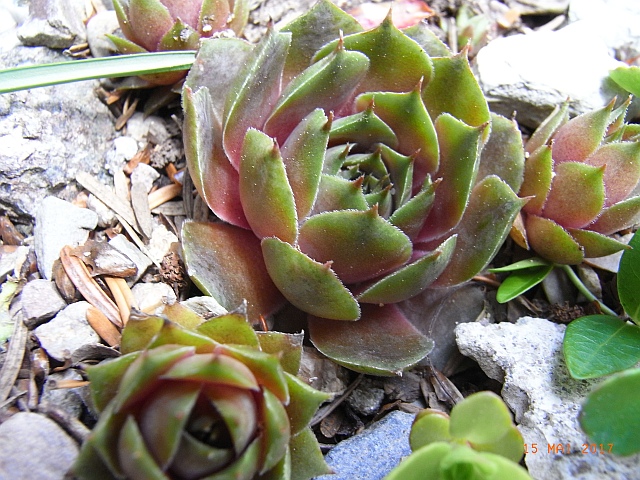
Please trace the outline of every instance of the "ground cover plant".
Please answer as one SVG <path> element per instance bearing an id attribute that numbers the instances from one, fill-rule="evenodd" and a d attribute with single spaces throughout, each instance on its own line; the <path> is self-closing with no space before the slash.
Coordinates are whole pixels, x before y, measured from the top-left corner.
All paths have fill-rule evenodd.
<path id="1" fill-rule="evenodd" d="M 490 112 L 467 59 L 486 40 L 486 19 L 463 10 L 458 14 L 459 42 L 472 41 L 455 54 L 423 24 L 397 29 L 392 13 L 378 26 L 365 31 L 355 19 L 326 0 L 284 27 L 271 29 L 257 45 L 235 37 L 246 23 L 247 2 L 168 2 L 157 0 L 114 1 L 125 38 L 111 37 L 124 56 L 0 72 L 0 92 L 90 78 L 139 75 L 129 86 L 164 87 L 182 94 L 184 146 L 193 186 L 212 212 L 208 221 L 188 221 L 182 226 L 181 253 L 193 283 L 231 313 L 208 320 L 175 306 L 159 316 L 133 316 L 114 342 L 122 356 L 87 369 L 98 422 L 84 444 L 74 469 L 81 478 L 123 478 L 224 478 L 241 473 L 246 478 L 308 478 L 328 472 L 309 422 L 326 396 L 298 380 L 302 335 L 254 331 L 253 325 L 278 330 L 281 325 L 308 332 L 308 341 L 331 360 L 356 372 L 390 377 L 423 362 L 434 346 L 434 340 L 417 329 L 405 313 L 409 301 L 466 283 L 485 271 L 501 279 L 496 298 L 504 304 L 530 292 L 553 271 L 563 271 L 602 315 L 584 316 L 568 324 L 564 345 L 564 358 L 574 379 L 611 375 L 585 400 L 580 425 L 595 443 L 616 443 L 615 454 L 628 455 L 639 451 L 634 403 L 639 387 L 638 279 L 640 242 L 634 237 L 629 246 L 618 239 L 618 231 L 634 229 L 639 217 L 640 146 L 637 126 L 625 122 L 629 100 L 569 119 L 568 102 L 558 107 L 524 144 L 516 122 Z M 522 440 L 500 398 L 484 391 L 459 402 L 449 415 L 426 409 L 416 417 L 411 439 L 414 454 L 387 478 L 404 478 L 427 467 L 438 478 L 529 478 L 521 466 Z M 623 251 L 617 287 L 622 308 L 610 308 L 592 294 L 577 277 L 573 267 L 588 259 Z M 506 243 L 525 252 L 526 260 L 486 271 Z M 611 74 L 634 94 L 632 70 Z M 18 283 L 2 290 L 3 313 L 7 313 Z"/>

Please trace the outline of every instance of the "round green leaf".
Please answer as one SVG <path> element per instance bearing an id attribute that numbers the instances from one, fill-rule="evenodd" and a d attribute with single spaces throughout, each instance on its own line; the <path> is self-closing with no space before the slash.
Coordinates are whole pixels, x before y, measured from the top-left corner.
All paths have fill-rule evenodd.
<path id="1" fill-rule="evenodd" d="M 631 367 L 640 361 L 640 327 L 628 323 L 615 317 L 604 315 L 592 315 L 577 319 L 568 325 L 565 334 L 563 345 L 563 351 L 566 363 L 570 373 L 574 378 L 580 379 L 593 378 L 605 375 Z"/>
<path id="2" fill-rule="evenodd" d="M 624 252 L 620 261 L 617 282 L 618 292 L 621 303 L 627 313 L 636 324 L 640 324 L 640 287 L 640 236 L 636 231 L 629 244 L 633 248 Z"/>
<path id="3" fill-rule="evenodd" d="M 471 395 L 461 402 L 454 406 L 451 412 L 450 427 L 451 435 L 456 438 L 465 439 L 473 443 L 486 444 L 502 438 L 513 425 L 511 414 L 507 406 L 498 395 L 489 391 L 483 391 Z"/>
<path id="4" fill-rule="evenodd" d="M 554 267 L 550 264 L 526 269 L 518 270 L 509 275 L 501 284 L 497 292 L 496 298 L 499 303 L 505 303 L 513 299 L 526 292 L 530 289 L 544 280 Z"/>
<path id="5" fill-rule="evenodd" d="M 640 369 L 636 368 L 622 373 L 606 380 L 589 395 L 583 407 L 580 417 L 580 423 L 583 429 L 594 443 L 612 446 L 612 453 L 623 455 L 629 455 L 640 452 L 640 415 L 638 415 L 638 398 L 640 398 Z"/>

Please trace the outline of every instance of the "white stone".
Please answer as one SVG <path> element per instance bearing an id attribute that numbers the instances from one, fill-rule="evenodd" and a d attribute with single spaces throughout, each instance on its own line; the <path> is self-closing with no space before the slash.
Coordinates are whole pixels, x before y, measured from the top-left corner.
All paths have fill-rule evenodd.
<path id="1" fill-rule="evenodd" d="M 44 278 L 51 279 L 53 264 L 59 257 L 61 249 L 67 245 L 72 247 L 84 244 L 88 237 L 89 231 L 96 228 L 98 220 L 97 214 L 91 210 L 78 207 L 70 203 L 55 197 L 46 197 L 40 205 L 36 214 L 36 221 L 34 229 L 34 243 L 39 271 Z"/>
<path id="2" fill-rule="evenodd" d="M 113 34 L 120 28 L 115 11 L 111 10 L 107 10 L 97 13 L 87 22 L 87 40 L 93 57 L 99 58 L 113 55 L 117 51 L 114 45 L 105 35 L 108 34 Z"/>
<path id="3" fill-rule="evenodd" d="M 517 112 L 517 119 L 521 124 L 534 128 L 547 116 L 553 107 L 570 98 L 570 113 L 574 115 L 595 109 L 607 104 L 616 94 L 625 97 L 629 95 L 608 79 L 609 71 L 625 64 L 612 57 L 605 41 L 596 35 L 590 22 L 576 22 L 558 31 L 540 31 L 529 34 L 515 35 L 496 39 L 480 50 L 476 58 L 478 79 L 492 110 L 507 116 Z"/>
<path id="4" fill-rule="evenodd" d="M 96 344 L 100 342 L 99 336 L 88 323 L 86 317 L 86 313 L 90 305 L 87 301 L 81 301 L 70 305 L 60 312 L 51 320 L 35 329 L 34 333 L 40 342 L 41 346 L 46 350 L 49 355 L 57 360 L 62 361 L 69 359 L 75 350 L 89 344 Z"/>
<path id="5" fill-rule="evenodd" d="M 485 325 L 478 323 L 462 323 L 456 329 L 457 342 L 461 352 L 475 360 L 489 377 L 504 383 L 501 395 L 512 410 L 528 451 L 525 460 L 531 476 L 536 480 L 599 480 L 603 479 L 630 480 L 640 480 L 640 455 L 619 457 L 608 454 L 582 454 L 582 447 L 590 442 L 579 426 L 578 415 L 585 396 L 600 380 L 575 380 L 569 374 L 562 355 L 562 342 L 566 326 L 552 323 L 544 319 L 523 317 L 516 324 L 504 323 Z M 559 453 L 557 447 L 562 444 L 566 453 Z M 533 453 L 534 443 L 538 452 Z M 567 443 L 571 448 L 568 454 Z"/>
<path id="6" fill-rule="evenodd" d="M 175 303 L 177 299 L 175 293 L 171 287 L 164 283 L 138 283 L 132 287 L 132 292 L 138 309 L 146 313 L 152 314 L 161 313 L 165 304 L 171 304 Z"/>

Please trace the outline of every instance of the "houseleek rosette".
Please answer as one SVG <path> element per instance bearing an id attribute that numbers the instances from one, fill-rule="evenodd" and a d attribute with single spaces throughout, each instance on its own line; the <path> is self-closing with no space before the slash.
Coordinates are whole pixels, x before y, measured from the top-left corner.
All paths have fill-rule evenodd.
<path id="1" fill-rule="evenodd" d="M 229 309 L 247 299 L 251 318 L 272 313 L 286 301 L 308 314 L 310 336 L 316 347 L 334 360 L 356 370 L 385 374 L 397 372 L 423 358 L 433 345 L 406 319 L 400 304 L 433 286 L 451 286 L 468 280 L 486 266 L 502 243 L 524 201 L 513 193 L 520 187 L 524 154 L 518 130 L 508 119 L 490 116 L 485 99 L 469 68 L 465 51 L 453 56 L 422 24 L 400 32 L 389 17 L 377 28 L 363 32 L 358 23 L 329 2 L 322 2 L 280 32 L 270 31 L 257 47 L 235 39 L 205 40 L 185 85 L 183 96 L 185 148 L 189 169 L 198 192 L 221 222 L 184 224 L 182 235 L 186 266 L 197 285 Z"/>
<path id="2" fill-rule="evenodd" d="M 112 0 L 120 27 L 125 38 L 113 35 L 107 35 L 121 54 L 125 54 L 198 49 L 201 38 L 207 38 L 228 30 L 240 35 L 247 22 L 249 10 L 247 0 Z M 155 85 L 171 85 L 185 77 L 186 71 L 175 72 L 142 76 L 142 78 Z"/>
<path id="3" fill-rule="evenodd" d="M 191 331 L 162 317 L 132 318 L 123 332 L 121 357 L 90 367 L 88 371 L 93 402 L 100 414 L 99 421 L 83 445 L 73 471 L 81 479 L 111 478 L 148 479 L 306 479 L 329 472 L 314 435 L 307 425 L 320 403 L 327 399 L 326 395 L 313 389 L 296 377 L 300 360 L 300 342 L 292 342 L 283 334 L 256 334 L 242 315 L 231 314 L 204 322 Z"/>
<path id="4" fill-rule="evenodd" d="M 523 222 L 519 237 L 523 239 L 523 246 L 531 248 L 542 258 L 558 264 L 579 264 L 586 258 L 600 257 L 617 252 L 628 246 L 609 236 L 634 225 L 640 220 L 640 195 L 637 188 L 640 177 L 640 147 L 638 129 L 631 125 L 625 125 L 624 120 L 628 102 L 615 109 L 613 101 L 606 107 L 568 119 L 568 103 L 558 106 L 533 134 L 525 146 L 529 155 L 525 165 L 525 172 L 520 194 L 532 198 L 523 209 Z"/>

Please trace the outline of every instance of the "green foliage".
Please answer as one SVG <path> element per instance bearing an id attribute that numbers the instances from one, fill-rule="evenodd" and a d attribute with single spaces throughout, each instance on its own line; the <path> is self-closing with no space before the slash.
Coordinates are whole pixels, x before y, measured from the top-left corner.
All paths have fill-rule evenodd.
<path id="1" fill-rule="evenodd" d="M 543 281 L 553 268 L 553 264 L 537 257 L 533 257 L 504 267 L 491 269 L 488 271 L 495 273 L 512 272 L 502 282 L 497 291 L 496 300 L 501 303 L 505 303 L 513 299 L 529 290 Z"/>
<path id="2" fill-rule="evenodd" d="M 610 72 L 610 78 L 614 80 L 619 85 L 626 90 L 637 97 L 640 97 L 640 67 L 635 66 L 631 67 L 618 67 Z"/>
<path id="3" fill-rule="evenodd" d="M 574 378 L 593 378 L 616 372 L 620 372 L 606 380 L 588 395 L 581 412 L 580 424 L 593 442 L 612 445 L 611 452 L 622 455 L 629 455 L 640 451 L 637 432 L 640 427 L 637 412 L 637 400 L 640 393 L 640 368 L 631 368 L 640 361 L 640 329 L 637 325 L 640 320 L 638 305 L 638 272 L 640 272 L 640 256 L 637 251 L 640 246 L 640 236 L 636 231 L 630 243 L 632 250 L 627 250 L 622 254 L 617 281 L 620 300 L 635 324 L 613 316 L 599 315 L 583 317 L 574 321 L 567 327 L 563 345 L 563 351 L 568 369 Z"/>
<path id="4" fill-rule="evenodd" d="M 118 57 L 112 57 L 72 61 L 41 65 L 33 65 L 0 70 L 0 93 L 5 93 L 32 88 L 92 79 L 121 77 L 179 71 L 183 71 L 190 68 L 195 58 L 195 51 L 184 51 L 182 52 L 164 52 L 140 54 Z"/>
<path id="5" fill-rule="evenodd" d="M 272 332 L 263 337 L 252 329 L 244 315 L 230 314 L 194 323 L 194 313 L 175 305 L 164 310 L 165 317 L 139 315 L 130 319 L 123 332 L 122 357 L 88 368 L 93 403 L 100 414 L 98 422 L 83 445 L 74 467 L 75 474 L 81 479 L 106 478 L 251 478 L 306 479 L 329 472 L 315 438 L 308 425 L 318 406 L 327 399 L 327 395 L 313 389 L 294 376 L 299 367 L 301 340 L 298 336 Z"/>
<path id="6" fill-rule="evenodd" d="M 525 480 L 530 478 L 525 469 L 518 465 L 523 455 L 523 439 L 513 422 L 509 410 L 500 397 L 491 392 L 484 391 L 472 394 L 454 407 L 450 415 L 430 409 L 424 410 L 416 416 L 410 434 L 410 443 L 413 453 L 388 475 L 385 480 L 427 479 L 458 480 L 476 479 L 493 480 Z"/>

